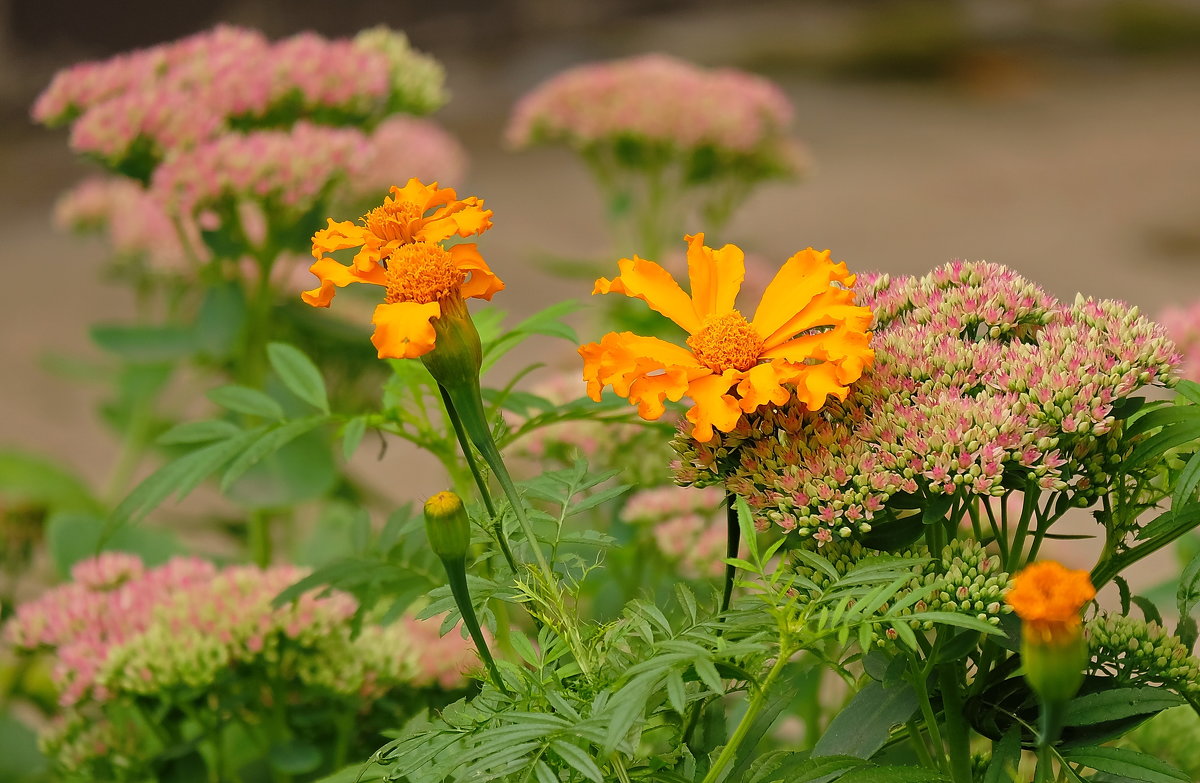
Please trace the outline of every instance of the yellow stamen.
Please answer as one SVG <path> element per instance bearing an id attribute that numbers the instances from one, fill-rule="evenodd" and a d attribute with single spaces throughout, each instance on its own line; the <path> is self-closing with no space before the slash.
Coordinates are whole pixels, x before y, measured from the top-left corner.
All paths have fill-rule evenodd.
<path id="1" fill-rule="evenodd" d="M 362 218 L 369 232 L 380 238 L 389 241 L 399 240 L 407 242 L 412 240 L 409 229 L 411 222 L 421 217 L 423 213 L 418 205 L 407 201 L 393 201 L 389 199 L 381 206 L 373 209 Z"/>
<path id="2" fill-rule="evenodd" d="M 737 310 L 725 314 L 709 316 L 704 321 L 701 329 L 687 339 L 687 344 L 702 363 L 715 372 L 720 373 L 732 368 L 743 372 L 757 364 L 764 347 L 763 340 L 750 324 Z"/>
<path id="3" fill-rule="evenodd" d="M 390 304 L 400 302 L 415 302 L 421 304 L 444 300 L 459 290 L 467 274 L 454 264 L 451 254 L 438 244 L 418 242 L 400 246 L 387 261 L 386 286 L 386 302 Z"/>

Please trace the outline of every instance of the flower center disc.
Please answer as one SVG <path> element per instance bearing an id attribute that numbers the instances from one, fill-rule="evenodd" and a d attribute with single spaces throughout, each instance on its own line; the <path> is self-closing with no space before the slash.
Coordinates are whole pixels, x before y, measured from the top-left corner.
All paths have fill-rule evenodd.
<path id="1" fill-rule="evenodd" d="M 694 354 L 705 366 L 719 373 L 731 368 L 744 372 L 757 364 L 764 346 L 762 339 L 747 320 L 737 310 L 725 314 L 706 318 L 701 329 L 686 340 L 687 344 Z"/>
<path id="2" fill-rule="evenodd" d="M 443 300 L 455 293 L 466 279 L 466 273 L 456 266 L 449 252 L 437 244 L 419 242 L 400 246 L 387 260 L 386 285 L 386 303 L 409 302 L 426 303 Z"/>
<path id="3" fill-rule="evenodd" d="M 409 202 L 386 202 L 382 206 L 374 208 L 364 216 L 363 220 L 368 230 L 377 237 L 387 241 L 399 240 L 404 241 L 410 241 L 409 230 L 411 222 L 423 216 L 418 206 Z"/>

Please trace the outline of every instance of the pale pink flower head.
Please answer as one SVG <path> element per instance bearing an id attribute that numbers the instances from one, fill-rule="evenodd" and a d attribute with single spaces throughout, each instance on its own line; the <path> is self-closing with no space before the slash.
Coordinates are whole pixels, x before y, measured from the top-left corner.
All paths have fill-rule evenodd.
<path id="1" fill-rule="evenodd" d="M 622 60 L 579 66 L 560 73 L 524 96 L 515 107 L 505 135 L 509 144 L 516 147 L 558 142 L 581 151 L 628 141 L 662 146 L 686 154 L 712 149 L 718 162 L 725 156 L 744 157 L 770 162 L 784 172 L 797 173 L 802 161 L 785 137 L 795 111 L 781 89 L 763 78 L 733 69 L 706 69 L 659 53 Z"/>
<path id="2" fill-rule="evenodd" d="M 184 267 L 185 255 L 177 228 L 158 199 L 134 181 L 120 177 L 102 176 L 86 179 L 63 195 L 56 204 L 54 219 L 59 228 L 80 233 L 98 233 L 104 236 L 119 258 L 142 258 L 151 268 L 161 271 L 174 271 Z"/>
<path id="3" fill-rule="evenodd" d="M 287 127 L 300 120 L 330 124 L 370 126 L 397 110 L 424 114 L 445 102 L 444 77 L 437 62 L 411 49 L 403 35 L 380 28 L 356 39 L 329 39 L 307 32 L 272 44 L 257 31 L 221 26 L 180 40 L 96 62 L 80 64 L 59 73 L 33 106 L 33 119 L 49 125 L 71 124 L 71 147 L 98 160 L 114 170 L 146 182 L 157 166 L 174 152 L 191 149 L 224 134 L 262 128 Z"/>
<path id="4" fill-rule="evenodd" d="M 660 551 L 669 560 L 675 562 L 684 576 L 694 579 L 717 577 L 723 573 L 728 533 L 723 490 L 713 487 L 699 489 L 667 486 L 636 492 L 629 497 L 621 511 L 621 519 L 627 523 L 647 528 Z"/>
<path id="5" fill-rule="evenodd" d="M 1182 356 L 1182 360 L 1179 368 L 1180 376 L 1193 381 L 1200 382 L 1200 299 L 1189 305 L 1168 307 L 1163 310 L 1159 318 L 1160 323 L 1177 346 Z"/>

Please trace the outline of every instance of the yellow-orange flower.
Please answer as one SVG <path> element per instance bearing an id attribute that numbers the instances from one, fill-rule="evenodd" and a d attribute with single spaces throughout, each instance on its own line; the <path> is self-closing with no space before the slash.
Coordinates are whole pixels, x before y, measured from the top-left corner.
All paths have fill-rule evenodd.
<path id="1" fill-rule="evenodd" d="M 319 287 L 302 293 L 302 300 L 315 307 L 328 307 L 338 289 L 352 283 L 368 283 L 385 288 L 385 303 L 376 307 L 372 320 L 376 328 L 372 340 L 381 358 L 414 358 L 431 352 L 437 339 L 433 321 L 453 311 L 465 314 L 464 298 L 489 299 L 505 285 L 493 274 L 473 243 L 456 244 L 448 248 L 441 243 L 453 236 L 468 237 L 490 229 L 492 212 L 483 208 L 483 200 L 474 197 L 458 200 L 454 190 L 412 179 L 404 187 L 392 186 L 390 196 L 360 219 L 360 223 L 328 221 L 328 226 L 312 236 L 312 254 L 317 260 L 309 269 L 320 281 Z M 326 254 L 350 248 L 359 248 L 350 265 L 345 265 Z"/>
<path id="2" fill-rule="evenodd" d="M 1078 639 L 1081 633 L 1081 609 L 1096 596 L 1087 571 L 1068 569 L 1055 561 L 1043 561 L 1029 565 L 1016 576 L 1012 587 L 1005 596 L 1005 600 L 1022 620 L 1024 637 L 1029 641 L 1051 646 L 1068 644 Z"/>
<path id="3" fill-rule="evenodd" d="M 830 395 L 842 399 L 874 356 L 869 346 L 871 310 L 854 304 L 853 280 L 844 263 L 833 264 L 829 252 L 806 249 L 789 258 L 766 289 L 751 321 L 733 307 L 745 275 L 744 253 L 732 244 L 716 250 L 703 245 L 703 233 L 686 237 L 690 296 L 660 264 L 636 257 L 619 261 L 620 274 L 613 280 L 599 278 L 592 293 L 619 293 L 645 301 L 649 307 L 675 322 L 689 334 L 685 348 L 660 339 L 626 332 L 609 334 L 580 348 L 589 395 L 598 401 L 605 385 L 637 406 L 641 417 L 654 420 L 664 414 L 664 400 L 678 401 L 687 395 L 695 402 L 687 415 L 697 441 L 711 440 L 714 429 L 731 432 L 741 414 L 767 403 L 784 404 L 793 394 L 811 409 L 819 409 Z"/>

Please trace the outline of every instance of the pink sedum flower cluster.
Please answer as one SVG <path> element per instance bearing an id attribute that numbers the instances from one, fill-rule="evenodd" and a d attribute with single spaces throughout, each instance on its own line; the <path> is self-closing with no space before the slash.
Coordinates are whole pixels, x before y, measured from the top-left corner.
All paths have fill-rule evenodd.
<path id="1" fill-rule="evenodd" d="M 667 486 L 637 492 L 630 496 L 621 512 L 621 519 L 627 523 L 648 528 L 660 552 L 669 560 L 677 564 L 683 576 L 694 579 L 719 577 L 723 573 L 727 544 L 727 529 L 724 506 L 724 491 L 714 487 L 695 489 Z"/>
<path id="2" fill-rule="evenodd" d="M 1148 384 L 1169 386 L 1180 355 L 1162 328 L 1120 302 L 1078 298 L 1072 303 L 1061 303 L 1008 268 L 989 263 L 956 261 L 921 277 L 863 277 L 859 282 L 860 302 L 875 311 L 874 361 L 847 399 L 814 412 L 793 401 L 779 408 L 765 406 L 744 417 L 733 432 L 701 445 L 682 435 L 677 438 L 677 482 L 700 485 L 717 483 L 748 500 L 762 529 L 772 524 L 822 542 L 866 534 L 890 502 L 908 496 L 969 494 L 1002 497 L 1018 487 L 1064 493 L 1073 505 L 1088 506 L 1108 485 L 1120 423 L 1119 402 Z"/>
<path id="3" fill-rule="evenodd" d="M 1180 377 L 1200 383 L 1200 300 L 1188 306 L 1175 306 L 1164 309 L 1159 319 L 1164 328 L 1176 343 L 1183 356 L 1180 368 Z"/>
<path id="4" fill-rule="evenodd" d="M 424 182 L 460 183 L 466 172 L 467 155 L 461 144 L 437 124 L 430 120 L 402 115 L 387 118 L 375 128 L 368 138 L 370 150 L 367 160 L 361 162 L 354 174 L 347 183 L 351 190 L 351 197 L 367 197 L 375 201 L 393 185 L 414 178 Z"/>
<path id="5" fill-rule="evenodd" d="M 515 108 L 507 130 L 507 141 L 516 148 L 543 143 L 564 143 L 579 150 L 627 139 L 663 144 L 688 152 L 705 146 L 747 156 L 769 150 L 772 155 L 785 154 L 777 150 L 794 112 L 785 95 L 772 82 L 734 69 L 705 69 L 665 55 L 653 54 L 617 61 L 579 66 L 559 74 L 523 97 Z"/>
<path id="6" fill-rule="evenodd" d="M 192 215 L 200 208 L 226 198 L 252 198 L 293 213 L 307 211 L 340 177 L 351 176 L 371 155 L 368 139 L 357 129 L 323 127 L 299 121 L 287 131 L 253 131 L 246 134 L 227 134 L 171 156 L 154 173 L 150 191 L 169 213 Z"/>
<path id="7" fill-rule="evenodd" d="M 97 233 L 103 235 L 119 257 L 144 259 L 156 268 L 163 270 L 179 269 L 183 266 L 185 255 L 176 227 L 158 199 L 134 181 L 118 177 L 100 176 L 86 179 L 59 198 L 55 207 L 54 222 L 60 229 L 81 233 Z"/>
<path id="8" fill-rule="evenodd" d="M 64 707 L 86 702 L 103 703 L 123 695 L 159 695 L 217 687 L 232 672 L 252 679 L 255 671 L 302 686 L 367 700 L 378 698 L 396 688 L 465 687 L 465 672 L 478 662 L 474 649 L 455 632 L 440 638 L 437 620 L 421 621 L 406 617 L 388 626 L 367 625 L 356 638 L 350 631 L 357 604 L 348 594 L 308 592 L 292 603 L 273 607 L 274 597 L 306 575 L 302 569 L 284 565 L 264 570 L 249 565 L 220 569 L 198 558 L 178 558 L 156 568 L 145 568 L 135 556 L 109 552 L 74 567 L 73 580 L 20 607 L 6 629 L 7 640 L 20 650 L 52 649 L 56 658 L 53 674 Z"/>
<path id="9" fill-rule="evenodd" d="M 444 102 L 443 74 L 437 63 L 411 49 L 403 35 L 382 29 L 366 31 L 354 40 L 329 40 L 310 32 L 273 43 L 256 31 L 221 25 L 212 31 L 101 61 L 82 63 L 59 73 L 33 106 L 33 119 L 48 125 L 72 123 L 71 146 L 78 152 L 93 155 L 115 169 L 142 177 L 173 150 L 186 149 L 233 129 L 286 126 L 301 118 L 334 125 L 373 123 L 395 110 L 426 114 Z"/>

